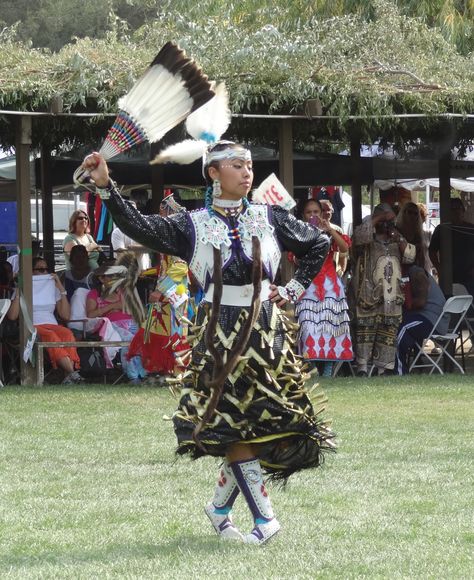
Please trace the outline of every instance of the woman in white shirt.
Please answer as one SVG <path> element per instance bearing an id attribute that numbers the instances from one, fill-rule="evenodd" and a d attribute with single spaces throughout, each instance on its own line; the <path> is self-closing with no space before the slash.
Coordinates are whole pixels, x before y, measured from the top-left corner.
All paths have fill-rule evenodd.
<path id="1" fill-rule="evenodd" d="M 49 273 L 46 261 L 41 257 L 33 258 L 33 323 L 42 342 L 69 342 L 75 340 L 73 333 L 68 328 L 59 325 L 55 315 L 55 311 L 62 320 L 67 321 L 70 317 L 70 306 L 66 296 L 66 292 L 57 275 Z M 77 370 L 80 364 L 80 360 L 76 348 L 72 347 L 54 347 L 47 350 L 53 368 L 61 368 L 65 374 L 63 384 L 81 383 L 83 379 Z M 19 293 L 17 292 L 8 313 L 8 318 L 15 319 L 19 316 Z"/>

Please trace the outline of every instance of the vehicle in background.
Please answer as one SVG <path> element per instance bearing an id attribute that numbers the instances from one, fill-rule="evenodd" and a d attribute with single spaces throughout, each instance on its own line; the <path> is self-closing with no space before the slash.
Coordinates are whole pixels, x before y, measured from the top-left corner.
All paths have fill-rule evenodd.
<path id="1" fill-rule="evenodd" d="M 63 241 L 67 234 L 69 229 L 69 219 L 73 212 L 77 209 L 87 212 L 87 203 L 76 200 L 54 200 L 53 202 L 54 249 L 55 257 L 55 262 L 59 269 L 64 266 Z M 17 253 L 17 224 L 16 201 L 8 201 L 6 202 L 0 202 L 0 245 L 4 246 L 10 255 Z M 31 201 L 31 234 L 39 240 L 43 240 L 42 199 L 33 199 Z"/>

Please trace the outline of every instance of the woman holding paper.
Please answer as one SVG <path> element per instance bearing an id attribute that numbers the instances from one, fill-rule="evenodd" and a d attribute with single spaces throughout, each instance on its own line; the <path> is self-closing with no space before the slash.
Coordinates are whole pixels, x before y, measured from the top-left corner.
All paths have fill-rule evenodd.
<path id="1" fill-rule="evenodd" d="M 55 314 L 62 320 L 66 322 L 70 317 L 70 307 L 67 297 L 67 293 L 56 274 L 49 272 L 47 262 L 41 257 L 35 257 L 32 263 L 33 279 L 33 323 L 42 342 L 67 342 L 76 341 L 71 330 L 58 324 Z M 53 368 L 61 368 L 65 375 L 63 384 L 75 384 L 80 383 L 84 380 L 77 370 L 80 364 L 80 359 L 75 347 L 55 347 L 46 349 Z M 8 314 L 8 318 L 15 319 L 19 316 L 19 294 L 18 290 Z"/>
<path id="2" fill-rule="evenodd" d="M 323 216 L 323 209 L 320 201 L 308 199 L 301 209 L 301 216 L 304 221 L 311 223 L 325 232 L 331 239 L 331 245 L 329 253 L 321 269 L 296 305 L 295 313 L 300 327 L 298 335 L 299 354 L 306 360 L 314 361 L 321 366 L 322 376 L 332 376 L 333 364 L 337 361 L 349 361 L 353 359 L 353 353 L 349 322 L 348 306 L 346 300 L 344 286 L 336 271 L 334 256 L 336 252 L 347 254 L 350 243 L 350 238 L 342 233 L 339 227 L 332 224 L 328 219 Z"/>
<path id="3" fill-rule="evenodd" d="M 249 204 L 247 197 L 252 185 L 253 173 L 250 151 L 241 145 L 221 140 L 204 151 L 203 170 L 207 184 L 205 208 L 192 212 L 179 212 L 169 217 L 143 215 L 122 199 L 114 183 L 110 181 L 104 158 L 95 153 L 85 159 L 83 165 L 97 185 L 97 189 L 121 230 L 138 242 L 158 252 L 177 256 L 186 261 L 197 282 L 204 288 L 205 296 L 199 307 L 192 336 L 188 337 L 192 344 L 192 360 L 185 374 L 176 381 L 180 397 L 178 408 L 172 417 L 180 454 L 189 454 L 193 458 L 209 455 L 223 458 L 214 498 L 204 509 L 219 537 L 255 544 L 263 544 L 280 530 L 280 525 L 275 517 L 262 477 L 262 469 L 274 479 L 285 481 L 295 471 L 320 466 L 325 451 L 334 450 L 333 433 L 319 415 L 324 405 L 315 412 L 305 386 L 308 376 L 303 372 L 300 361 L 292 351 L 291 324 L 280 309 L 288 302 L 296 302 L 323 264 L 328 248 L 328 238 L 318 230 L 300 221 L 281 207 Z M 250 534 L 242 535 L 232 521 L 230 513 L 239 492 L 243 495 L 253 515 L 254 527 Z M 281 249 L 293 251 L 300 262 L 293 279 L 282 287 L 273 283 L 280 263 Z"/>

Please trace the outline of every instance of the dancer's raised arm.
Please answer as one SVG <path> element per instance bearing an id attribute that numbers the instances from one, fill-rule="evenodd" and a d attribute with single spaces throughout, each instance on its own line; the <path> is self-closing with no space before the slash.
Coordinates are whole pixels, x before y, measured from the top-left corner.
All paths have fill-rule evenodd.
<path id="1" fill-rule="evenodd" d="M 103 156 L 98 153 L 93 153 L 84 159 L 82 166 L 88 171 L 97 188 L 98 193 L 111 213 L 114 221 L 121 231 L 137 242 L 155 251 L 176 256 L 188 261 L 191 253 L 189 240 L 191 235 L 189 223 L 185 213 L 178 213 L 168 218 L 157 215 L 144 215 L 135 207 L 123 199 L 109 175 L 109 169 Z"/>

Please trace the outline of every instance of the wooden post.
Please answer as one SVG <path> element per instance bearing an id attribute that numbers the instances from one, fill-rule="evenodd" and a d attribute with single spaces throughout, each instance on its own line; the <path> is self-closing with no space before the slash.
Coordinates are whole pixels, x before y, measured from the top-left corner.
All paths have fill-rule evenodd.
<path id="1" fill-rule="evenodd" d="M 294 186 L 293 163 L 293 150 L 292 123 L 291 119 L 283 119 L 279 125 L 279 176 L 280 180 L 288 192 L 293 196 Z M 286 284 L 292 277 L 294 272 L 293 264 L 288 261 L 286 251 L 283 255 L 281 265 L 281 272 L 282 284 Z"/>
<path id="2" fill-rule="evenodd" d="M 361 170 L 360 160 L 361 160 L 360 150 L 361 146 L 359 138 L 353 138 L 351 141 L 351 145 L 350 149 L 351 153 L 352 183 L 351 184 L 353 230 L 362 222 L 362 203 Z"/>
<path id="3" fill-rule="evenodd" d="M 19 289 L 23 294 L 30 317 L 32 313 L 32 254 L 31 231 L 31 205 L 30 182 L 30 162 L 29 158 L 31 141 L 31 117 L 22 114 L 17 120 L 16 133 L 16 172 L 17 204 L 17 220 L 20 274 L 19 279 Z M 20 312 L 20 363 L 21 385 L 34 384 L 34 373 L 31 365 L 24 362 L 22 357 L 29 335 L 22 312 Z"/>
<path id="4" fill-rule="evenodd" d="M 41 148 L 41 187 L 42 207 L 43 253 L 50 271 L 54 271 L 54 232 L 53 209 L 52 183 L 51 176 L 51 148 L 43 144 Z"/>
<path id="5" fill-rule="evenodd" d="M 439 283 L 441 288 L 446 296 L 452 296 L 452 280 L 453 276 L 452 265 L 452 231 L 450 227 L 440 227 L 440 262 L 441 272 L 439 272 Z M 450 151 L 440 158 L 438 163 L 439 173 L 440 213 L 440 224 L 445 224 L 450 221 L 450 198 L 451 194 L 450 179 Z"/>

